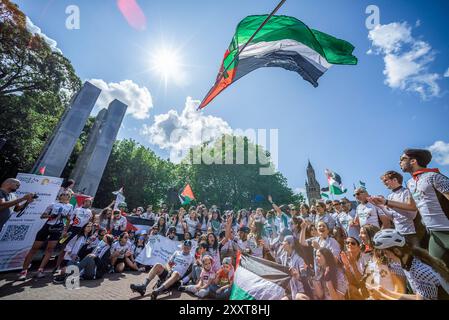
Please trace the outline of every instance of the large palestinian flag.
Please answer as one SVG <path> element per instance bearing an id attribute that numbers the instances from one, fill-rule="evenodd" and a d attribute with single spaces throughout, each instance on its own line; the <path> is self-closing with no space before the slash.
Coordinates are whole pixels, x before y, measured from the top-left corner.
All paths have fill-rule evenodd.
<path id="1" fill-rule="evenodd" d="M 236 268 L 230 300 L 280 300 L 287 294 L 289 294 L 290 290 L 289 283 L 291 278 L 289 274 L 288 268 L 267 260 L 238 252 L 237 257 Z"/>
<path id="2" fill-rule="evenodd" d="M 312 29 L 296 18 L 287 16 L 272 16 L 241 53 L 239 56 L 239 51 L 251 38 L 267 17 L 267 15 L 246 16 L 239 24 L 233 39 L 224 56 L 220 71 L 215 84 L 201 103 L 199 109 L 205 108 L 220 92 L 245 75 L 259 68 L 266 67 L 279 67 L 296 72 L 315 87 L 318 87 L 318 80 L 333 64 L 352 65 L 357 64 L 357 58 L 351 54 L 355 48 L 352 44 L 316 30 Z"/>

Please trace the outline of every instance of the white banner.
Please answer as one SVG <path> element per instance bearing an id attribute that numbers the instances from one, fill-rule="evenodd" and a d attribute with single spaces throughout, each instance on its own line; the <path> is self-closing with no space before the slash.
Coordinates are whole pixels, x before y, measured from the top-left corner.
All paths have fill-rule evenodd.
<path id="1" fill-rule="evenodd" d="M 139 255 L 136 259 L 137 262 L 143 265 L 148 266 L 153 266 L 158 263 L 165 265 L 174 252 L 181 249 L 182 242 L 180 241 L 170 240 L 169 238 L 159 235 L 149 237 L 148 241 L 145 248 Z M 192 241 L 191 255 L 194 255 L 197 246 L 197 242 L 193 239 Z"/>
<path id="2" fill-rule="evenodd" d="M 36 193 L 39 198 L 35 199 L 23 212 L 18 218 L 17 213 L 13 213 L 8 221 L 3 227 L 0 234 L 0 271 L 21 269 L 23 262 L 35 239 L 37 233 L 46 221 L 39 218 L 48 206 L 55 202 L 57 196 L 63 180 L 62 178 L 58 178 L 38 175 L 19 173 L 16 178 L 20 181 L 20 187 L 15 194 L 19 198 L 29 193 Z"/>

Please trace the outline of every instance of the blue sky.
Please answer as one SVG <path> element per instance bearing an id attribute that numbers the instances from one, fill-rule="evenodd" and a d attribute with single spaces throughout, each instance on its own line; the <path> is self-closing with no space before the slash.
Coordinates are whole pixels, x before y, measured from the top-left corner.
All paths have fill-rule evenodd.
<path id="1" fill-rule="evenodd" d="M 431 164 L 440 168 L 445 174 L 449 173 L 448 121 L 449 117 L 449 77 L 443 77 L 449 66 L 447 36 L 449 29 L 446 19 L 449 6 L 448 1 L 353 1 L 349 0 L 307 1 L 288 0 L 278 13 L 297 17 L 311 27 L 348 41 L 356 47 L 354 54 L 359 58 L 358 66 L 334 66 L 319 80 L 320 86 L 316 89 L 294 73 L 275 68 L 260 69 L 248 75 L 226 90 L 200 114 L 195 117 L 197 125 L 206 123 L 212 127 L 240 129 L 279 128 L 279 169 L 287 178 L 292 189 L 304 188 L 307 160 L 311 160 L 321 184 L 325 184 L 324 168 L 328 168 L 338 172 L 349 189 L 360 180 L 365 181 L 370 192 L 374 194 L 386 194 L 379 177 L 385 170 L 399 170 L 398 161 L 403 149 L 407 147 L 428 147 L 441 140 L 433 149 L 440 152 L 438 160 Z M 110 0 L 97 1 L 83 0 L 34 1 L 16 0 L 15 2 L 48 37 L 57 41 L 57 46 L 71 61 L 82 80 L 101 79 L 107 85 L 128 80 L 142 97 L 143 109 L 126 116 L 118 138 L 132 138 L 149 147 L 163 158 L 168 158 L 168 151 L 160 148 L 164 143 L 150 143 L 149 134 L 157 132 L 149 130 L 144 134 L 141 128 L 155 126 L 154 116 L 163 115 L 159 120 L 182 118 L 187 96 L 200 101 L 214 82 L 221 60 L 239 21 L 248 15 L 270 13 L 277 1 L 243 0 L 213 1 L 200 0 L 190 1 L 137 1 L 147 19 L 146 30 L 140 31 L 131 27 L 117 8 L 116 1 Z M 162 47 L 167 47 L 180 53 L 184 78 L 181 82 L 169 80 L 166 88 L 159 74 L 150 70 L 150 57 Z M 383 57 L 398 58 L 413 55 L 418 44 L 429 52 L 413 61 L 421 68 L 417 75 L 404 75 L 402 69 L 389 64 L 390 73 L 384 74 L 385 64 Z M 368 37 L 369 30 L 365 26 L 366 6 L 376 4 L 380 10 L 380 24 L 385 26 L 372 42 Z M 384 41 L 390 32 L 399 30 L 411 32 L 399 50 L 387 52 Z M 80 30 L 70 30 L 65 28 L 67 6 L 76 4 L 80 10 Z M 421 84 L 427 92 L 425 100 L 416 90 Z M 432 84 L 438 86 L 439 94 L 432 94 Z M 380 54 L 366 54 L 369 49 Z M 433 75 L 436 81 L 424 80 Z"/>

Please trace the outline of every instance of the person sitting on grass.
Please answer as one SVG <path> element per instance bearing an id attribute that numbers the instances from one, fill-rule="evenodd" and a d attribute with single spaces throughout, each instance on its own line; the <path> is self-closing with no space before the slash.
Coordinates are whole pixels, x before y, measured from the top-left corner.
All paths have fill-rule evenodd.
<path id="1" fill-rule="evenodd" d="M 225 300 L 229 299 L 231 292 L 233 282 L 234 274 L 234 268 L 232 265 L 232 261 L 231 257 L 225 257 L 222 262 L 222 267 L 218 271 L 215 278 L 214 282 L 209 287 L 210 292 L 210 296 L 216 299 Z"/>
<path id="2" fill-rule="evenodd" d="M 210 255 L 205 254 L 202 258 L 202 270 L 200 275 L 199 280 L 196 284 L 192 285 L 185 286 L 181 286 L 177 289 L 182 292 L 184 291 L 189 292 L 194 294 L 200 298 L 204 298 L 209 295 L 210 286 L 215 278 L 215 272 L 212 271 L 213 259 Z"/>
<path id="3" fill-rule="evenodd" d="M 131 284 L 130 287 L 133 292 L 138 292 L 141 296 L 145 296 L 147 285 L 157 276 L 161 279 L 165 279 L 161 286 L 152 291 L 151 298 L 152 300 L 156 300 L 158 295 L 167 289 L 171 287 L 180 280 L 181 280 L 191 266 L 193 261 L 193 257 L 190 253 L 192 245 L 191 240 L 185 240 L 182 246 L 182 250 L 175 251 L 168 261 L 168 262 L 165 266 L 159 263 L 153 266 L 153 267 L 142 285 Z"/>

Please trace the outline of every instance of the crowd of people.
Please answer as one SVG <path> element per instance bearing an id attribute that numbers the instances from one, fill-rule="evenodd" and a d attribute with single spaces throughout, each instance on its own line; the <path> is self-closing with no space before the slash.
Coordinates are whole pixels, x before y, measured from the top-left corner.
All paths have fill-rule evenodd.
<path id="1" fill-rule="evenodd" d="M 428 150 L 407 149 L 400 158 L 401 170 L 413 176 L 404 187 L 403 174 L 388 170 L 379 178 L 391 192 L 387 197 L 371 196 L 366 189 L 361 187 L 354 190 L 355 202 L 345 198 L 338 200 L 317 201 L 310 206 L 304 203 L 299 205 L 279 205 L 268 195 L 271 210 L 258 209 L 222 210 L 216 206 L 197 205 L 170 211 L 165 205 L 153 212 L 153 206 L 135 208 L 127 213 L 124 207 L 114 208 L 114 202 L 96 214 L 91 209 L 93 199 L 86 199 L 81 207 L 73 208 L 69 203 L 71 195 L 70 184 L 61 189 L 58 202 L 51 205 L 41 216 L 46 220 L 23 264 L 19 279 L 26 280 L 31 261 L 39 249 L 46 243 L 45 254 L 35 276 L 45 278 L 45 268 L 56 247 L 61 249 L 54 272 L 54 282 L 64 282 L 66 266 L 77 265 L 83 280 L 100 278 L 105 274 L 130 270 L 145 273 L 141 283 L 132 284 L 130 290 L 144 296 L 149 286 L 157 276 L 156 285 L 151 290 L 151 299 L 157 299 L 158 295 L 168 290 L 185 291 L 200 298 L 229 299 L 233 283 L 238 252 L 275 262 L 286 267 L 292 278 L 283 300 L 348 300 L 449 299 L 449 179 L 437 170 L 426 168 L 432 157 Z M 159 235 L 181 243 L 180 249 L 174 252 L 166 264 L 142 265 L 135 261 L 153 235 Z M 128 215 L 150 220 L 150 230 L 129 231 L 127 220 Z"/>

